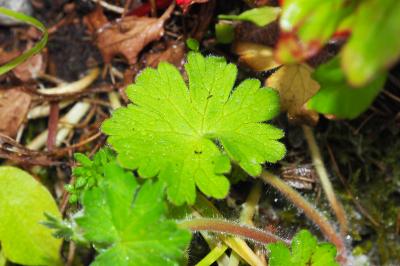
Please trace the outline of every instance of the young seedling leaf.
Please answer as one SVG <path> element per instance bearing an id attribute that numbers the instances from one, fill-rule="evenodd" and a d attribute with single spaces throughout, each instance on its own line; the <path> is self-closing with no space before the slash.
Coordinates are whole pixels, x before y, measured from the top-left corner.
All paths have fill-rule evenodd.
<path id="1" fill-rule="evenodd" d="M 292 240 L 291 251 L 289 249 L 284 243 L 275 243 L 267 245 L 267 249 L 269 250 L 269 265 L 272 266 L 324 266 L 339 266 L 335 259 L 336 253 L 336 248 L 332 244 L 326 243 L 318 244 L 316 238 L 311 233 L 306 230 L 299 231 Z"/>
<path id="2" fill-rule="evenodd" d="M 386 79 L 386 75 L 381 74 L 369 84 L 361 88 L 353 88 L 347 83 L 345 75 L 340 67 L 338 58 L 336 58 L 321 66 L 313 73 L 313 77 L 320 83 L 321 88 L 316 95 L 312 97 L 308 103 L 308 107 L 320 113 L 334 115 L 338 118 L 347 119 L 351 119 L 355 118 L 365 111 L 371 104 L 382 88 Z"/>
<path id="3" fill-rule="evenodd" d="M 281 11 L 281 8 L 279 7 L 264 6 L 264 7 L 250 9 L 238 15 L 219 15 L 218 18 L 220 19 L 231 20 L 235 20 L 246 21 L 254 23 L 256 25 L 261 27 L 266 25 L 276 20 L 279 15 Z"/>
<path id="4" fill-rule="evenodd" d="M 178 260 L 183 257 L 184 248 L 188 245 L 191 235 L 189 231 L 178 229 L 176 223 L 165 219 L 165 204 L 163 200 L 164 185 L 160 182 L 146 181 L 142 186 L 138 185 L 133 175 L 125 171 L 115 163 L 110 163 L 104 167 L 104 177 L 99 186 L 85 191 L 83 195 L 83 201 L 84 213 L 82 217 L 75 219 L 83 231 L 86 239 L 93 243 L 99 254 L 91 265 L 100 266 L 138 266 L 167 265 L 178 265 Z"/>
<path id="5" fill-rule="evenodd" d="M 381 74 L 385 69 L 397 61 L 400 56 L 400 40 L 399 36 L 400 28 L 400 1 L 394 0 L 385 1 L 373 0 L 370 0 L 361 2 L 353 21 L 351 37 L 343 49 L 342 60 L 342 64 L 349 82 L 356 86 L 366 86 L 377 74 Z"/>
<path id="6" fill-rule="evenodd" d="M 60 259 L 59 252 L 61 245 L 61 240 L 54 238 L 51 234 L 51 230 L 39 223 L 45 219 L 44 212 L 51 213 L 54 217 L 60 218 L 61 215 L 55 202 L 50 192 L 30 175 L 24 171 L 14 167 L 2 166 L 0 170 L 0 235 L 1 251 L 5 258 L 14 263 L 26 265 L 60 265 Z"/>
<path id="7" fill-rule="evenodd" d="M 107 139 L 117 151 L 120 163 L 125 167 L 138 170 L 140 177 L 147 178 L 157 176 L 167 184 L 168 197 L 174 204 L 195 203 L 196 185 L 204 194 L 221 199 L 227 195 L 230 183 L 224 175 L 230 171 L 230 160 L 237 162 L 249 175 L 256 176 L 261 173 L 261 164 L 265 162 L 276 162 L 285 155 L 285 146 L 277 140 L 283 137 L 282 131 L 264 122 L 274 117 L 279 111 L 279 97 L 273 89 L 261 88 L 259 80 L 249 79 L 245 80 L 232 92 L 237 70 L 233 64 L 227 64 L 223 58 L 215 57 L 204 58 L 200 53 L 189 53 L 188 62 L 185 66 L 189 81 L 189 89 L 178 70 L 170 64 L 160 63 L 157 69 L 146 68 L 137 79 L 135 84 L 127 88 L 127 94 L 133 104 L 115 111 L 112 117 L 103 124 L 102 131 L 111 136 Z"/>
<path id="8" fill-rule="evenodd" d="M 98 185 L 99 181 L 103 178 L 104 174 L 104 166 L 110 162 L 115 160 L 115 157 L 110 149 L 104 148 L 97 152 L 93 157 L 93 161 L 85 155 L 80 153 L 75 153 L 74 156 L 77 162 L 81 165 L 73 169 L 73 174 L 76 179 L 74 183 L 65 186 L 65 188 L 70 194 L 70 203 L 74 203 L 78 201 L 84 191 Z"/>

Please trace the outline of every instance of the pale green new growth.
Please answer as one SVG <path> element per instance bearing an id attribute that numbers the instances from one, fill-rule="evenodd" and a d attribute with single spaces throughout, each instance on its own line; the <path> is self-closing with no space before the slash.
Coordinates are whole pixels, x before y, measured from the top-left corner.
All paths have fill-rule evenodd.
<path id="1" fill-rule="evenodd" d="M 335 246 L 329 243 L 317 243 L 317 239 L 307 230 L 302 230 L 295 235 L 296 236 L 292 239 L 291 252 L 289 249 L 284 243 L 280 242 L 267 245 L 267 249 L 270 251 L 269 258 L 269 265 L 272 266 L 340 266 L 335 260 L 336 252 Z"/>
<path id="2" fill-rule="evenodd" d="M 102 130 L 110 136 L 108 140 L 119 154 L 118 159 L 123 166 L 132 169 L 137 169 L 140 176 L 146 178 L 157 176 L 167 183 L 168 197 L 174 204 L 195 203 L 196 185 L 204 194 L 217 198 L 225 198 L 229 189 L 229 180 L 223 175 L 230 171 L 230 160 L 237 162 L 249 175 L 256 176 L 261 173 L 261 164 L 265 162 L 275 162 L 285 155 L 285 146 L 277 140 L 283 137 L 283 131 L 263 122 L 274 117 L 279 111 L 279 100 L 276 92 L 268 88 L 260 88 L 259 80 L 249 79 L 245 80 L 232 92 L 237 72 L 235 65 L 226 63 L 224 59 L 219 57 L 204 57 L 198 53 L 190 53 L 185 67 L 189 80 L 189 90 L 178 70 L 168 63 L 160 63 L 158 69 L 147 68 L 127 90 L 127 95 L 133 103 L 114 112 L 112 117 L 103 124 Z"/>

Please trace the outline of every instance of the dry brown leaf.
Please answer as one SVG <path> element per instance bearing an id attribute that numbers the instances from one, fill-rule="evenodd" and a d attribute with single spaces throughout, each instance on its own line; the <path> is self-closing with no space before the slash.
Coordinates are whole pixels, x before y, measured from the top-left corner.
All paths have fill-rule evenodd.
<path id="1" fill-rule="evenodd" d="M 262 45 L 254 43 L 243 42 L 239 42 L 234 45 L 233 49 L 236 54 L 239 55 L 239 61 L 243 62 L 252 69 L 256 71 L 264 71 L 272 69 L 278 67 L 280 64 L 275 61 L 273 55 L 273 49 L 267 46 Z"/>
<path id="2" fill-rule="evenodd" d="M 37 78 L 40 74 L 44 73 L 46 66 L 46 56 L 44 53 L 40 53 L 33 56 L 15 68 L 13 70 L 14 75 L 20 80 L 24 82 Z"/>
<path id="3" fill-rule="evenodd" d="M 177 68 L 182 69 L 183 66 L 185 62 L 185 43 L 181 42 L 174 41 L 167 44 L 167 48 L 163 51 L 151 53 L 146 54 L 145 58 L 144 59 L 144 63 L 148 66 L 155 68 L 158 66 L 159 62 L 164 61 L 165 61 L 172 64 L 176 66 Z"/>
<path id="4" fill-rule="evenodd" d="M 0 96 L 0 133 L 1 133 L 10 137 L 15 137 L 17 133 L 19 128 L 24 121 L 30 108 L 31 98 L 29 94 L 16 89 L 10 89 L 5 91 Z"/>
<path id="5" fill-rule="evenodd" d="M 305 64 L 295 64 L 291 65 L 284 65 L 273 74 L 266 80 L 266 86 L 273 88 L 279 92 L 281 101 L 281 108 L 283 111 L 287 111 L 289 117 L 293 118 L 297 116 L 303 116 L 305 115 L 303 107 L 306 102 L 319 90 L 320 86 L 311 76 L 312 70 L 310 67 Z"/>
<path id="6" fill-rule="evenodd" d="M 119 54 L 124 56 L 130 64 L 136 63 L 138 54 L 148 44 L 153 41 L 160 39 L 164 33 L 164 22 L 170 17 L 175 5 L 171 5 L 160 18 L 141 17 L 131 16 L 125 17 L 113 23 L 110 23 L 105 16 L 102 9 L 98 9 L 85 17 L 85 22 L 91 32 L 96 32 L 97 34 L 96 43 L 103 57 L 105 63 L 110 63 L 113 57 Z"/>

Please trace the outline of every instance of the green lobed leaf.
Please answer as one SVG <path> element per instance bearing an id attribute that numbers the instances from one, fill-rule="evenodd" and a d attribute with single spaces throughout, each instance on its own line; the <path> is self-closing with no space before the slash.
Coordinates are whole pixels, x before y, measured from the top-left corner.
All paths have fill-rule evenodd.
<path id="1" fill-rule="evenodd" d="M 59 253 L 61 245 L 61 240 L 54 238 L 51 234 L 51 230 L 39 223 L 45 219 L 44 212 L 50 213 L 54 216 L 60 218 L 61 215 L 55 202 L 52 196 L 44 186 L 43 186 L 30 175 L 24 171 L 14 167 L 2 166 L 0 170 L 0 239 L 3 256 L 11 262 L 26 265 L 59 265 L 60 260 Z"/>
<path id="2" fill-rule="evenodd" d="M 320 113 L 334 115 L 339 118 L 343 118 L 352 119 L 357 117 L 369 107 L 382 88 L 386 79 L 386 75 L 381 74 L 369 84 L 361 88 L 353 88 L 347 83 L 345 75 L 340 67 L 338 57 L 317 68 L 313 74 L 313 78 L 322 86 L 315 96 L 312 97 L 308 103 L 308 107 Z"/>
<path id="3" fill-rule="evenodd" d="M 387 68 L 398 60 L 400 56 L 400 40 L 399 36 L 400 28 L 400 1 L 396 0 L 387 0 L 383 1 L 377 0 L 366 0 L 361 3 L 358 9 L 352 24 L 352 34 L 348 42 L 343 49 L 342 60 L 342 64 L 349 82 L 356 86 L 364 86 L 376 76 L 380 74 Z"/>
<path id="4" fill-rule="evenodd" d="M 43 36 L 41 40 L 37 43 L 30 49 L 26 51 L 21 55 L 13 59 L 9 62 L 4 65 L 0 66 L 0 75 L 1 75 L 11 70 L 28 59 L 29 58 L 42 50 L 46 45 L 48 38 L 48 33 L 46 27 L 39 21 L 34 18 L 24 14 L 7 9 L 3 7 L 0 7 L 0 13 L 4 15 L 8 16 L 19 21 L 21 21 L 36 27 L 43 32 Z"/>
<path id="5" fill-rule="evenodd" d="M 316 239 L 308 230 L 302 230 L 296 234 L 292 240 L 291 251 L 289 249 L 284 243 L 275 243 L 267 245 L 267 249 L 269 250 L 269 265 L 272 266 L 339 266 L 335 259 L 336 255 L 336 247 L 329 243 L 324 243 L 318 244 Z"/>
<path id="6" fill-rule="evenodd" d="M 254 23 L 256 25 L 261 27 L 266 25 L 276 20 L 279 15 L 281 11 L 281 8 L 279 7 L 263 6 L 265 7 L 254 8 L 246 11 L 238 15 L 222 15 L 222 14 L 217 17 L 220 19 L 231 20 L 235 20 L 246 21 Z"/>
<path id="7" fill-rule="evenodd" d="M 82 217 L 76 218 L 76 222 L 83 230 L 85 238 L 93 243 L 99 254 L 91 265 L 102 266 L 111 265 L 115 266 L 178 265 L 178 260 L 183 257 L 183 250 L 189 243 L 191 236 L 190 232 L 182 229 L 178 229 L 176 223 L 165 219 L 165 206 L 163 200 L 163 183 L 147 181 L 140 188 L 133 175 L 127 172 L 113 162 L 104 167 L 105 177 L 98 187 L 93 188 L 84 192 L 82 204 L 84 208 L 84 213 Z"/>
<path id="8" fill-rule="evenodd" d="M 174 204 L 194 203 L 196 194 L 196 185 L 204 194 L 217 198 L 225 198 L 229 189 L 229 180 L 223 175 L 230 171 L 230 159 L 236 162 L 248 173 L 253 176 L 260 175 L 262 168 L 260 164 L 267 162 L 276 162 L 285 155 L 285 146 L 277 140 L 283 137 L 283 131 L 263 122 L 270 119 L 279 113 L 279 101 L 278 94 L 270 88 L 260 88 L 259 80 L 249 79 L 244 81 L 232 92 L 238 69 L 232 64 L 227 64 L 223 58 L 215 57 L 204 58 L 200 53 L 190 53 L 185 67 L 189 81 L 189 90 L 179 72 L 174 66 L 162 62 L 157 69 L 146 68 L 133 84 L 127 90 L 127 95 L 133 103 L 114 112 L 111 118 L 103 123 L 102 130 L 110 136 L 108 140 L 118 153 L 118 158 L 122 166 L 132 169 L 137 169 L 140 176 L 146 178 L 157 176 L 167 184 L 167 195 Z"/>

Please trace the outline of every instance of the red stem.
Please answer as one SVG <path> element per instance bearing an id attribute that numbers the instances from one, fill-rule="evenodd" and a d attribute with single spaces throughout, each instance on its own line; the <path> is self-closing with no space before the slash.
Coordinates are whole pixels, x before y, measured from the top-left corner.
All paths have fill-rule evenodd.
<path id="1" fill-rule="evenodd" d="M 259 243 L 263 244 L 267 244 L 280 241 L 288 245 L 290 244 L 290 240 L 285 239 L 278 236 L 270 232 L 261 230 L 257 228 L 239 224 L 225 220 L 220 219 L 204 218 L 196 218 L 191 220 L 186 220 L 179 222 L 179 225 L 184 228 L 190 229 L 192 231 L 207 231 L 211 232 L 229 234 L 252 240 Z"/>
<path id="2" fill-rule="evenodd" d="M 58 102 L 54 102 L 50 104 L 50 111 L 48 123 L 48 129 L 47 146 L 47 150 L 51 152 L 54 148 L 56 142 L 56 138 L 58 130 L 59 111 L 59 107 Z"/>

